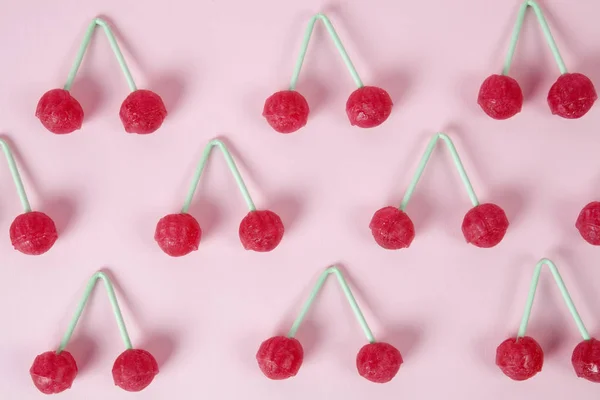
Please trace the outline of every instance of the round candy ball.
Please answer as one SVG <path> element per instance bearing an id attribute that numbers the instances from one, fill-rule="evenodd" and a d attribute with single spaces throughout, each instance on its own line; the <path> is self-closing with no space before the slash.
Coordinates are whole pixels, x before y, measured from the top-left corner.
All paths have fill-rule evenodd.
<path id="1" fill-rule="evenodd" d="M 41 122 L 44 127 L 51 132 L 57 134 L 67 134 L 72 132 L 81 128 L 84 116 L 83 110 L 79 102 L 71 95 L 69 91 L 62 89 L 52 89 L 44 94 L 40 99 L 37 105 L 35 115 Z"/>
<path id="2" fill-rule="evenodd" d="M 39 391 L 45 394 L 56 394 L 64 391 L 68 389 L 72 386 L 73 382 L 77 375 L 78 369 L 74 358 L 69 352 L 63 351 L 58 354 L 54 351 L 48 351 L 36 357 L 30 369 L 30 374 L 34 384 Z"/>
<path id="3" fill-rule="evenodd" d="M 393 346 L 387 343 L 379 342 L 368 344 L 362 347 L 358 353 L 356 360 L 357 369 L 359 374 L 366 379 L 372 382 L 379 383 L 385 383 L 390 381 L 398 372 L 403 361 L 400 352 Z"/>
<path id="4" fill-rule="evenodd" d="M 496 246 L 504 237 L 509 226 L 509 222 L 505 213 L 499 206 L 491 203 L 485 203 L 474 207 L 468 211 L 463 220 L 462 227 L 463 234 L 467 242 L 481 248 L 488 248 Z"/>
<path id="5" fill-rule="evenodd" d="M 386 91 L 378 87 L 370 86 L 364 86 L 351 93 L 346 104 L 346 112 L 351 124 L 362 128 L 370 128 L 375 127 L 381 124 L 390 116 L 393 104 L 392 99 Z"/>
<path id="6" fill-rule="evenodd" d="M 582 237 L 589 243 L 596 246 L 600 245 L 600 202 L 595 201 L 586 205 L 581 211 L 576 221 L 575 225 Z"/>
<path id="7" fill-rule="evenodd" d="M 505 375 L 514 380 L 521 381 L 529 379 L 542 370 L 544 355 L 541 346 L 531 337 L 526 336 L 521 338 L 511 338 L 504 341 L 498 346 L 496 354 L 496 364 L 502 371 Z"/>
<path id="8" fill-rule="evenodd" d="M 309 113 L 309 107 L 305 98 L 298 92 L 294 90 L 278 91 L 266 99 L 262 115 L 265 117 L 270 126 L 276 131 L 280 133 L 286 134 L 294 132 L 305 126 L 307 122 Z"/>
<path id="9" fill-rule="evenodd" d="M 578 377 L 583 378 L 595 383 L 600 383 L 600 341 L 593 338 L 580 342 L 575 348 L 572 354 L 572 365 Z"/>
<path id="10" fill-rule="evenodd" d="M 264 341 L 261 345 L 256 355 L 256 358 L 260 369 L 267 378 L 274 380 L 280 380 L 287 379 L 296 375 L 302 365 L 304 353 L 300 342 L 296 339 L 283 336 L 277 336 Z"/>
<path id="11" fill-rule="evenodd" d="M 509 76 L 494 74 L 485 79 L 480 88 L 478 96 L 478 103 L 485 113 L 492 118 L 499 120 L 505 120 L 515 115 L 521 111 L 523 103 L 523 93 L 517 81 Z"/>
<path id="12" fill-rule="evenodd" d="M 415 236 L 415 231 L 413 223 L 407 214 L 396 207 L 389 206 L 380 209 L 375 212 L 369 225 L 372 234 L 376 242 L 384 249 L 394 250 L 409 247 Z"/>
<path id="13" fill-rule="evenodd" d="M 152 91 L 139 89 L 129 94 L 123 102 L 120 109 L 119 115 L 126 132 L 140 134 L 149 134 L 155 132 L 163 123 L 167 115 L 167 110 L 160 96 Z"/>
<path id="14" fill-rule="evenodd" d="M 112 369 L 112 373 L 115 385 L 129 392 L 138 392 L 146 388 L 152 382 L 154 378 L 159 372 L 158 365 L 156 359 L 147 351 L 139 349 L 128 349 L 119 355 L 115 361 Z"/>
<path id="15" fill-rule="evenodd" d="M 598 97 L 593 84 L 587 76 L 579 73 L 565 73 L 560 76 L 552 86 L 548 94 L 547 101 L 552 113 L 561 117 L 568 119 L 578 119 L 585 115 L 591 108 Z"/>
<path id="16" fill-rule="evenodd" d="M 154 238 L 162 250 L 167 254 L 173 257 L 178 257 L 186 255 L 198 249 L 202 233 L 200 226 L 196 219 L 188 213 L 179 213 L 177 214 L 169 214 L 159 220 L 156 227 Z"/>
<path id="17" fill-rule="evenodd" d="M 49 216 L 41 212 L 31 211 L 17 216 L 12 223 L 9 230 L 10 237 L 13 247 L 17 250 L 27 255 L 40 255 L 48 251 L 54 244 L 58 238 L 57 230 L 54 222 Z"/>
<path id="18" fill-rule="evenodd" d="M 284 227 L 281 218 L 274 212 L 267 210 L 255 210 L 248 213 L 241 222 L 239 228 L 239 236 L 243 246 L 247 250 L 251 250 L 259 252 L 268 252 L 276 248 L 281 241 L 284 233 Z"/>

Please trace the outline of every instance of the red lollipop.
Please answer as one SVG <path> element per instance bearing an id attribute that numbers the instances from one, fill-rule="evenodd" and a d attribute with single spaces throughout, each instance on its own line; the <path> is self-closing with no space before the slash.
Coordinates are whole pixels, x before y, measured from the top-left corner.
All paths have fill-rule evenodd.
<path id="1" fill-rule="evenodd" d="M 270 96 L 266 101 L 264 105 L 263 114 L 270 126 L 276 131 L 280 133 L 286 134 L 294 132 L 305 126 L 307 122 L 309 113 L 309 107 L 305 98 L 298 92 L 294 90 L 286 90 L 277 92 Z"/>
<path id="2" fill-rule="evenodd" d="M 496 364 L 502 371 L 505 375 L 514 380 L 519 381 L 527 380 L 535 375 L 542 370 L 544 355 L 542 348 L 533 338 L 527 336 L 519 338 L 510 338 L 501 343 L 498 347 L 496 353 Z"/>
<path id="3" fill-rule="evenodd" d="M 110 26 L 100 18 L 95 18 L 89 25 L 77 56 L 70 70 L 64 89 L 54 89 L 47 92 L 42 96 L 37 105 L 36 114 L 45 128 L 56 134 L 66 134 L 81 128 L 84 115 L 83 109 L 79 103 L 69 92 L 72 86 L 81 63 L 97 26 L 101 27 L 109 40 L 112 49 L 126 79 L 131 92 L 123 102 L 120 109 L 119 115 L 127 133 L 148 134 L 154 132 L 161 126 L 167 114 L 164 104 L 160 96 L 149 90 L 138 90 Z"/>
<path id="4" fill-rule="evenodd" d="M 296 375 L 302 365 L 304 353 L 300 342 L 296 339 L 283 336 L 275 336 L 263 342 L 260 347 L 256 355 L 256 358 L 260 369 L 267 378 L 274 380 L 280 380 L 287 379 Z"/>
<path id="5" fill-rule="evenodd" d="M 43 394 L 55 394 L 70 388 L 77 374 L 77 366 L 75 360 L 69 352 L 64 350 L 68 345 L 97 281 L 101 278 L 106 289 L 126 350 L 117 357 L 112 369 L 112 373 L 115 385 L 129 392 L 139 392 L 147 387 L 158 373 L 158 364 L 154 357 L 147 351 L 139 349 L 133 349 L 114 290 L 111 280 L 104 272 L 96 272 L 89 281 L 72 321 L 59 346 L 57 351 L 46 352 L 36 357 L 30 370 L 30 374 L 34 384 Z"/>
<path id="6" fill-rule="evenodd" d="M 371 220 L 369 227 L 376 242 L 383 248 L 393 250 L 404 248 L 408 248 L 414 239 L 415 233 L 414 225 L 408 215 L 403 211 L 396 207 L 391 206 L 387 206 L 376 211 Z"/>
<path id="7" fill-rule="evenodd" d="M 11 241 L 14 248 L 24 254 L 29 255 L 40 255 L 48 251 L 54 244 L 58 238 L 57 229 L 52 219 L 47 215 L 41 212 L 31 211 L 31 207 L 26 192 L 10 147 L 4 139 L 0 138 L 0 144 L 6 159 L 23 208 L 25 212 L 15 218 L 10 227 L 9 232 Z"/>
<path id="8" fill-rule="evenodd" d="M 57 394 L 71 388 L 73 382 L 77 375 L 78 369 L 74 358 L 69 352 L 65 351 L 58 353 L 54 351 L 48 351 L 37 356 L 34 361 L 30 369 L 30 373 L 33 383 L 39 391 L 45 394 Z"/>
<path id="9" fill-rule="evenodd" d="M 362 347 L 357 355 L 356 363 L 359 374 L 366 379 L 375 383 L 385 383 L 390 381 L 398 372 L 403 361 L 400 352 L 393 346 L 387 343 L 380 342 L 370 343 Z"/>
<path id="10" fill-rule="evenodd" d="M 198 249 L 202 234 L 201 227 L 195 218 L 187 213 L 179 213 L 177 214 L 170 214 L 160 219 L 156 227 L 154 238 L 162 250 L 167 254 L 173 257 L 178 257 L 186 255 Z"/>
<path id="11" fill-rule="evenodd" d="M 56 227 L 52 219 L 44 213 L 40 212 L 30 211 L 22 214 L 16 217 L 10 227 L 10 236 L 12 244 L 15 249 L 26 255 L 40 255 L 48 251 L 54 244 L 58 238 Z"/>
<path id="12" fill-rule="evenodd" d="M 386 91 L 378 87 L 370 86 L 363 86 L 353 92 L 349 97 L 346 104 L 346 112 L 350 121 L 351 125 L 363 128 L 372 128 L 380 125 L 390 116 L 393 104 L 392 99 Z"/>
<path id="13" fill-rule="evenodd" d="M 586 205 L 581 211 L 576 221 L 575 225 L 583 239 L 589 243 L 596 246 L 600 245 L 600 202 L 594 201 Z"/>
<path id="14" fill-rule="evenodd" d="M 35 115 L 46 129 L 55 134 L 67 134 L 80 129 L 83 123 L 84 113 L 80 103 L 72 96 L 68 90 L 60 89 L 52 89 L 45 93 L 40 99 L 36 108 Z"/>
<path id="15" fill-rule="evenodd" d="M 595 383 L 600 383 L 600 342 L 594 338 L 590 338 L 579 343 L 575 348 L 572 354 L 572 365 L 578 377 L 582 378 Z"/>
<path id="16" fill-rule="evenodd" d="M 282 240 L 284 232 L 284 227 L 280 217 L 272 211 L 266 210 L 252 210 L 243 219 L 239 228 L 239 236 L 243 246 L 247 250 L 251 250 L 259 252 L 268 252 L 274 249 Z"/>
<path id="17" fill-rule="evenodd" d="M 242 220 L 239 227 L 239 237 L 244 249 L 260 252 L 267 252 L 276 248 L 281 241 L 284 233 L 284 227 L 279 215 L 269 210 L 257 210 L 231 154 L 222 140 L 213 139 L 206 146 L 200 160 L 181 213 L 167 215 L 158 222 L 154 236 L 159 246 L 166 254 L 177 257 L 185 255 L 198 248 L 202 232 L 196 219 L 188 213 L 194 194 L 207 162 L 214 147 L 218 147 L 223 154 L 230 170 L 236 181 L 250 211 Z"/>
<path id="18" fill-rule="evenodd" d="M 467 242 L 479 247 L 493 247 L 503 239 L 509 224 L 508 220 L 504 212 L 499 206 L 490 203 L 480 204 L 455 147 L 451 139 L 445 133 L 436 133 L 430 141 L 403 199 L 399 208 L 390 206 L 379 209 L 372 217 L 369 227 L 376 242 L 385 249 L 398 249 L 410 247 L 415 235 L 415 229 L 413 223 L 405 211 L 437 143 L 441 139 L 447 146 L 452 156 L 455 166 L 459 173 L 472 203 L 474 207 L 467 213 L 463 221 L 462 230 Z"/>
<path id="19" fill-rule="evenodd" d="M 289 90 L 279 91 L 267 98 L 263 110 L 263 115 L 271 127 L 278 132 L 286 134 L 294 132 L 306 125 L 309 113 L 309 106 L 305 98 L 295 90 L 315 23 L 319 20 L 324 24 L 331 38 L 335 44 L 349 72 L 358 88 L 349 97 L 346 104 L 346 112 L 351 124 L 363 128 L 370 128 L 378 126 L 384 122 L 390 115 L 393 103 L 389 95 L 384 89 L 373 86 L 364 86 L 341 41 L 328 17 L 320 13 L 312 17 L 306 30 L 305 37 L 292 77 Z"/>
<path id="20" fill-rule="evenodd" d="M 509 222 L 505 213 L 499 206 L 491 203 L 486 203 L 477 205 L 468 211 L 464 218 L 462 225 L 462 231 L 466 241 L 480 248 L 488 248 L 496 246 L 504 237 L 509 226 Z"/>
<path id="21" fill-rule="evenodd" d="M 116 359 L 112 369 L 112 373 L 115 385 L 129 392 L 138 392 L 146 388 L 153 380 L 158 373 L 158 364 L 155 358 L 147 351 L 139 349 L 127 349 Z"/>
<path id="22" fill-rule="evenodd" d="M 568 119 L 577 119 L 583 117 L 592 107 L 598 97 L 593 84 L 587 76 L 579 73 L 563 73 L 552 86 L 548 94 L 548 104 L 552 113 L 561 117 Z"/>
<path id="23" fill-rule="evenodd" d="M 517 81 L 509 76 L 496 74 L 488 77 L 481 86 L 478 97 L 478 103 L 484 112 L 489 116 L 495 119 L 500 120 L 508 119 L 521 111 L 523 103 L 523 94 Z"/>

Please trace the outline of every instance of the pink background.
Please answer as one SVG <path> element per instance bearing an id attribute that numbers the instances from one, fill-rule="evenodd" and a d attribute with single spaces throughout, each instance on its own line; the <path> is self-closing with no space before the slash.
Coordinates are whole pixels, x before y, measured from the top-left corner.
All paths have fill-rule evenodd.
<path id="1" fill-rule="evenodd" d="M 477 88 L 486 76 L 500 71 L 519 2 L 480 0 L 246 1 L 164 1 L 6 1 L 0 16 L 1 79 L 0 132 L 12 140 L 33 207 L 54 217 L 61 235 L 53 250 L 40 257 L 27 257 L 11 249 L 7 228 L 20 209 L 7 168 L 0 172 L 0 248 L 1 260 L 0 399 L 41 399 L 27 372 L 36 354 L 56 348 L 90 274 L 104 267 L 112 273 L 134 345 L 150 350 L 158 359 L 162 372 L 142 394 L 129 394 L 113 386 L 110 367 L 123 348 L 105 293 L 97 289 L 68 349 L 77 359 L 81 371 L 72 389 L 60 395 L 61 399 L 174 399 L 207 398 L 230 399 L 384 398 L 559 399 L 596 395 L 599 386 L 576 378 L 570 363 L 571 351 L 581 339 L 549 274 L 543 274 L 528 333 L 539 341 L 547 354 L 543 372 L 530 381 L 515 384 L 494 366 L 495 346 L 517 330 L 535 261 L 546 256 L 556 261 L 591 334 L 600 335 L 598 250 L 582 240 L 573 225 L 580 209 L 599 196 L 598 137 L 600 105 L 580 120 L 567 121 L 551 115 L 544 97 L 559 73 L 532 14 L 528 16 L 512 70 L 527 97 L 522 114 L 505 122 L 491 121 L 476 105 Z M 158 133 L 143 137 L 124 134 L 117 112 L 128 91 L 105 37 L 97 34 L 71 91 L 87 112 L 83 129 L 66 137 L 49 134 L 33 115 L 38 98 L 48 89 L 62 86 L 90 18 L 103 14 L 113 25 L 139 87 L 153 89 L 165 99 L 170 115 Z M 338 287 L 330 281 L 298 334 L 307 356 L 297 378 L 281 382 L 268 381 L 259 371 L 253 356 L 262 340 L 286 332 L 319 273 L 334 262 L 342 265 L 377 339 L 397 345 L 406 360 L 393 382 L 377 386 L 356 375 L 355 354 L 366 341 Z M 236 230 L 247 209 L 219 153 L 212 160 L 191 209 L 206 232 L 198 252 L 176 260 L 163 254 L 152 239 L 157 219 L 180 208 L 196 162 L 206 142 L 217 135 L 229 142 L 257 205 L 280 213 L 286 227 L 285 239 L 273 253 L 259 254 L 244 251 Z M 375 245 L 367 226 L 375 209 L 399 203 L 429 137 L 437 130 L 447 131 L 454 139 L 480 200 L 501 204 L 512 223 L 504 242 L 488 251 L 465 244 L 459 226 L 470 204 L 446 149 L 438 148 L 408 209 L 418 234 L 410 250 L 387 252 Z M 396 103 L 391 117 L 382 127 L 367 131 L 349 126 L 343 107 L 354 86 L 322 25 L 317 27 L 298 86 L 313 110 L 307 127 L 289 136 L 273 132 L 260 115 L 268 95 L 287 86 L 307 21 L 317 11 L 326 11 L 337 29 L 364 82 L 385 87 Z M 600 4 L 593 1 L 545 0 L 542 5 L 569 69 L 586 74 L 600 86 Z"/>

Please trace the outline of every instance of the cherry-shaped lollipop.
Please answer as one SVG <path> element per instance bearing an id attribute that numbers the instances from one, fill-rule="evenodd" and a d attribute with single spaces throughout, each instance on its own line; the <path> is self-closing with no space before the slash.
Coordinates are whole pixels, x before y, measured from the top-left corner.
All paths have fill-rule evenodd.
<path id="1" fill-rule="evenodd" d="M 356 362 L 358 371 L 361 376 L 370 381 L 376 383 L 385 383 L 390 381 L 398 372 L 403 361 L 401 354 L 395 347 L 387 343 L 381 342 L 376 342 L 367 344 L 361 348 L 357 356 Z"/>
<path id="2" fill-rule="evenodd" d="M 369 227 L 375 240 L 382 248 L 394 250 L 410 247 L 415 235 L 415 229 L 412 221 L 405 211 L 437 143 L 441 138 L 447 146 L 473 205 L 472 209 L 468 211 L 463 220 L 462 229 L 466 241 L 478 247 L 486 248 L 495 246 L 503 239 L 509 225 L 506 215 L 500 207 L 491 203 L 480 204 L 455 147 L 449 136 L 443 133 L 436 133 L 430 141 L 409 186 L 406 191 L 400 207 L 388 206 L 377 210 L 371 220 Z"/>
<path id="3" fill-rule="evenodd" d="M 4 139 L 0 138 L 0 144 L 6 159 L 22 205 L 24 213 L 17 216 L 11 224 L 9 231 L 11 241 L 14 248 L 24 254 L 29 255 L 40 255 L 48 251 L 54 244 L 58 238 L 57 229 L 52 219 L 47 215 L 41 212 L 36 211 L 32 211 L 26 192 L 10 147 Z"/>
<path id="4" fill-rule="evenodd" d="M 496 364 L 506 376 L 514 380 L 519 381 L 527 380 L 535 375 L 542 370 L 544 355 L 542 348 L 532 337 L 524 336 L 525 337 L 510 338 L 501 343 L 498 347 L 496 353 Z"/>
<path id="5" fill-rule="evenodd" d="M 148 134 L 154 132 L 161 126 L 167 114 L 165 106 L 160 96 L 152 91 L 137 89 L 136 85 L 110 26 L 102 18 L 95 18 L 89 25 L 76 58 L 71 68 L 64 88 L 51 89 L 42 96 L 38 103 L 35 114 L 46 129 L 55 134 L 67 134 L 81 128 L 84 116 L 84 112 L 79 102 L 71 95 L 70 91 L 78 71 L 96 28 L 99 26 L 104 30 L 116 58 L 128 83 L 131 93 L 122 103 L 119 116 L 127 133 Z"/>
<path id="6" fill-rule="evenodd" d="M 43 394 L 56 394 L 70 388 L 77 374 L 77 366 L 74 358 L 66 349 L 98 279 L 103 281 L 109 299 L 126 349 L 116 360 L 113 366 L 112 373 L 115 384 L 126 391 L 137 392 L 147 387 L 158 373 L 158 365 L 155 359 L 149 352 L 139 349 L 133 349 L 111 280 L 104 272 L 96 272 L 90 279 L 70 324 L 57 350 L 43 353 L 36 357 L 30 370 L 30 374 L 34 384 Z"/>
<path id="7" fill-rule="evenodd" d="M 180 213 L 167 215 L 158 221 L 154 237 L 160 248 L 167 254 L 174 257 L 182 256 L 198 249 L 202 233 L 201 227 L 195 218 L 188 213 L 195 192 L 212 150 L 215 146 L 219 148 L 223 154 L 227 164 L 238 185 L 239 189 L 250 211 L 242 220 L 239 227 L 239 235 L 241 243 L 246 250 L 252 250 L 258 252 L 267 252 L 276 248 L 281 241 L 284 233 L 284 227 L 280 217 L 271 210 L 257 210 L 232 156 L 226 146 L 221 140 L 213 139 L 206 146 L 199 162 L 186 199 Z"/>
<path id="8" fill-rule="evenodd" d="M 517 81 L 508 75 L 527 9 L 532 8 L 545 35 L 547 43 L 551 49 L 560 72 L 560 76 L 550 89 L 547 100 L 552 113 L 567 119 L 573 119 L 580 118 L 590 110 L 597 98 L 596 90 L 590 79 L 581 73 L 568 73 L 564 62 L 540 6 L 533 0 L 525 0 L 521 5 L 512 36 L 512 40 L 507 54 L 503 70 L 501 75 L 494 74 L 488 77 L 481 86 L 478 97 L 478 104 L 488 116 L 498 120 L 508 119 L 521 111 L 523 100 L 523 94 Z"/>
<path id="9" fill-rule="evenodd" d="M 45 394 L 57 394 L 71 388 L 72 384 L 78 373 L 76 362 L 72 355 L 67 351 L 55 352 L 57 351 L 49 351 L 39 355 L 35 358 L 30 370 L 30 374 L 34 384 L 39 391 Z"/>
<path id="10" fill-rule="evenodd" d="M 275 336 L 266 340 L 260 345 L 256 358 L 260 369 L 267 378 L 274 380 L 282 380 L 296 376 L 302 364 L 304 354 L 302 346 L 295 336 L 306 315 L 311 307 L 329 275 L 334 274 L 346 297 L 369 343 L 362 347 L 357 355 L 356 364 L 359 375 L 372 382 L 383 383 L 390 381 L 397 373 L 403 361 L 400 352 L 390 344 L 382 342 L 376 342 L 370 329 L 341 271 L 335 265 L 328 268 L 321 274 L 310 295 L 286 336 Z"/>
<path id="11" fill-rule="evenodd" d="M 600 383 L 600 341 L 594 338 L 589 338 L 581 342 L 576 346 L 572 354 L 572 364 L 577 376 L 588 380 L 595 383 Z"/>
<path id="12" fill-rule="evenodd" d="M 304 353 L 302 346 L 298 340 L 292 337 L 280 336 L 275 336 L 264 341 L 261 345 L 256 355 L 256 358 L 260 369 L 267 378 L 274 380 L 280 380 L 287 379 L 296 375 L 302 365 Z"/>
<path id="13" fill-rule="evenodd" d="M 131 392 L 138 392 L 146 388 L 153 380 L 158 373 L 158 364 L 155 358 L 148 351 L 139 349 L 133 349 L 129 348 L 119 355 L 113 366 L 112 372 L 114 383 L 124 390 Z"/>
<path id="14" fill-rule="evenodd" d="M 323 23 L 346 65 L 346 66 L 358 89 L 350 94 L 346 104 L 346 112 L 351 125 L 363 128 L 370 128 L 378 126 L 384 122 L 390 115 L 393 103 L 389 95 L 384 89 L 373 86 L 364 86 L 352 62 L 330 20 L 326 15 L 319 13 L 312 17 L 309 22 L 288 90 L 279 91 L 268 97 L 263 107 L 263 116 L 274 130 L 280 133 L 286 134 L 294 132 L 305 126 L 307 122 L 309 113 L 309 106 L 306 100 L 296 89 L 297 83 L 315 24 L 319 20 Z"/>
<path id="15" fill-rule="evenodd" d="M 600 202 L 594 201 L 586 205 L 581 211 L 576 221 L 575 225 L 583 239 L 589 243 L 596 246 L 600 245 Z"/>
<path id="16" fill-rule="evenodd" d="M 568 308 L 584 340 L 574 350 L 572 360 L 573 366 L 578 376 L 583 377 L 594 382 L 600 382 L 600 374 L 598 368 L 600 364 L 600 342 L 590 337 L 576 309 L 557 267 L 551 260 L 544 258 L 537 263 L 530 286 L 528 298 L 517 336 L 506 340 L 499 345 L 496 352 L 496 364 L 506 376 L 517 381 L 528 380 L 542 370 L 544 359 L 544 354 L 542 348 L 536 340 L 526 335 L 527 328 L 542 268 L 545 264 L 549 268 Z"/>

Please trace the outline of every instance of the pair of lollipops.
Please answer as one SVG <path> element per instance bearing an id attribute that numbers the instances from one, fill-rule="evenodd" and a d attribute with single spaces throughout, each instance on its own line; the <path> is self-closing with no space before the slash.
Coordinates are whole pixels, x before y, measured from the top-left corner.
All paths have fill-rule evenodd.
<path id="1" fill-rule="evenodd" d="M 568 73 L 567 69 L 539 5 L 534 0 L 526 0 L 521 6 L 513 32 L 510 45 L 501 75 L 495 74 L 488 77 L 481 86 L 478 97 L 478 103 L 486 114 L 497 120 L 505 120 L 515 115 L 521 111 L 523 103 L 523 93 L 517 81 L 508 75 L 527 9 L 532 8 L 544 33 L 561 75 L 551 87 L 547 97 L 547 101 L 552 114 L 568 119 L 578 119 L 585 115 L 591 108 L 598 98 L 594 85 L 588 77 L 580 73 Z"/>
<path id="2" fill-rule="evenodd" d="M 526 335 L 526 331 L 532 308 L 538 283 L 542 268 L 545 264 L 550 269 L 558 287 L 583 339 L 573 350 L 571 360 L 573 368 L 577 376 L 595 383 L 600 383 L 600 341 L 590 336 L 573 302 L 556 265 L 550 259 L 541 259 L 535 267 L 525 308 L 517 336 L 506 340 L 499 345 L 496 352 L 496 364 L 506 376 L 517 381 L 523 381 L 531 378 L 543 369 L 544 355 L 542 348 L 536 340 Z"/>
<path id="3" fill-rule="evenodd" d="M 113 365 L 112 374 L 115 385 L 129 392 L 138 392 L 146 388 L 154 379 L 159 372 L 158 364 L 155 358 L 146 350 L 133 348 L 115 293 L 113 286 L 108 276 L 103 272 L 97 272 L 90 279 L 82 298 L 57 350 L 43 353 L 36 357 L 30 369 L 30 375 L 35 386 L 39 391 L 45 394 L 56 394 L 71 388 L 78 372 L 76 360 L 66 349 L 97 281 L 102 280 L 106 289 L 121 336 L 126 349 L 118 356 Z"/>
<path id="4" fill-rule="evenodd" d="M 83 127 L 84 111 L 80 103 L 71 95 L 70 91 L 78 71 L 96 28 L 101 26 L 107 37 L 111 47 L 125 77 L 131 93 L 125 99 L 120 107 L 119 116 L 126 132 L 140 134 L 149 134 L 155 132 L 162 124 L 167 115 L 167 111 L 161 97 L 153 91 L 138 89 L 120 49 L 116 39 L 108 23 L 100 18 L 95 18 L 89 25 L 64 87 L 50 90 L 41 97 L 38 103 L 35 114 L 46 129 L 55 134 L 68 134 Z"/>

